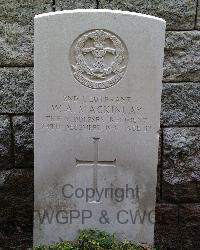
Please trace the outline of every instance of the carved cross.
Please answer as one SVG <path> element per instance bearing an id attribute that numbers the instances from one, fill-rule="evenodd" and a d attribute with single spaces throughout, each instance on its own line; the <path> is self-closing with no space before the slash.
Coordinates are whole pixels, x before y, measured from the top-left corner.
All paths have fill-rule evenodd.
<path id="1" fill-rule="evenodd" d="M 115 162 L 116 164 L 116 159 L 112 161 L 100 161 L 98 160 L 99 156 L 98 157 L 99 152 L 98 145 L 100 138 L 95 138 L 94 136 L 93 140 L 94 146 L 94 154 L 93 159 L 92 161 L 88 160 L 80 160 L 76 158 L 76 167 L 82 166 L 86 166 L 93 167 L 93 189 L 95 190 L 95 194 L 98 187 L 97 180 L 97 169 L 98 167 L 109 166 L 116 167 Z M 93 202 L 92 200 L 93 203 L 98 203 L 97 200 L 97 196 L 96 198 Z"/>

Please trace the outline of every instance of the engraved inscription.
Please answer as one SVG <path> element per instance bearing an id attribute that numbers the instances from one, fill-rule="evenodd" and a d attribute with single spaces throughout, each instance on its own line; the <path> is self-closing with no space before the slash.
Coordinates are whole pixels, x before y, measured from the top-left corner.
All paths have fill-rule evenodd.
<path id="1" fill-rule="evenodd" d="M 99 158 L 98 155 L 99 154 L 98 143 L 100 139 L 101 138 L 93 138 L 94 148 L 94 157 L 93 161 L 80 160 L 76 159 L 76 167 L 81 166 L 89 166 L 93 167 L 93 189 L 96 191 L 98 187 L 97 180 L 97 169 L 98 167 L 109 166 L 116 167 L 115 162 L 116 164 L 116 159 L 112 161 L 99 161 L 98 158 Z M 94 203 L 97 203 L 97 196 L 96 199 L 90 202 Z"/>
<path id="2" fill-rule="evenodd" d="M 128 55 L 127 49 L 125 45 L 120 38 L 111 32 L 106 30 L 100 30 L 96 30 L 88 31 L 86 32 L 76 39 L 72 45 L 71 50 L 70 57 L 73 74 L 76 80 L 80 82 L 84 86 L 94 89 L 103 89 L 108 88 L 114 85 L 121 80 L 125 72 L 127 67 Z"/>
<path id="3" fill-rule="evenodd" d="M 146 113 L 144 108 L 136 99 L 129 96 L 108 96 L 104 95 L 100 96 L 90 96 L 64 95 L 60 102 L 50 104 L 49 108 L 47 112 L 44 116 L 42 122 L 42 128 L 50 130 L 61 130 L 66 132 L 81 131 L 89 131 L 108 132 L 113 131 L 117 132 L 124 130 L 131 134 L 136 133 L 149 132 L 154 130 L 154 128 L 151 124 L 149 117 Z"/>

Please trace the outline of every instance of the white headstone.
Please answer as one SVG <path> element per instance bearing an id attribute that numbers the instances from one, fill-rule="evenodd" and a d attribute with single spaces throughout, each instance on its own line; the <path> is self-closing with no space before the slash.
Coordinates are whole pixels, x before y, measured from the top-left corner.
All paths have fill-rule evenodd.
<path id="1" fill-rule="evenodd" d="M 115 233 L 119 239 L 125 239 L 153 243 L 154 233 L 154 216 L 156 189 L 157 163 L 160 118 L 162 69 L 165 27 L 165 21 L 155 17 L 134 13 L 106 10 L 74 10 L 43 14 L 35 17 L 35 207 L 34 230 L 34 244 L 45 244 L 61 240 L 70 240 L 76 237 L 79 229 L 88 228 L 94 228 Z"/>

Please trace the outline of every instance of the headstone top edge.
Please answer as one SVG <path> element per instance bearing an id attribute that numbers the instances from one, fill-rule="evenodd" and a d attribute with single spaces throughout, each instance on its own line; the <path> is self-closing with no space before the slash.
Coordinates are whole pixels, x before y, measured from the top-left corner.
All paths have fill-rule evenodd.
<path id="1" fill-rule="evenodd" d="M 166 21 L 164 19 L 157 17 L 140 13 L 125 11 L 118 10 L 102 9 L 76 9 L 72 10 L 67 10 L 52 12 L 35 15 L 34 19 L 42 18 L 46 17 L 59 15 L 66 14 L 84 13 L 94 13 L 92 14 L 99 13 L 105 13 L 125 15 L 134 16 L 142 17 L 152 19 L 163 22 L 165 25 L 166 23 Z"/>

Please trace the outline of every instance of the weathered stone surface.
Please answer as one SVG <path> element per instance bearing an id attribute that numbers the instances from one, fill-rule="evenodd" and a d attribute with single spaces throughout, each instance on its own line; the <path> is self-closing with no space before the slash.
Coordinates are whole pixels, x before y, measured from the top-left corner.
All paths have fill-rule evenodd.
<path id="1" fill-rule="evenodd" d="M 158 249 L 166 250 L 173 249 L 182 249 L 181 236 L 180 238 L 178 219 L 178 209 L 177 205 L 169 204 L 164 204 L 157 204 L 156 208 L 155 227 L 155 243 L 157 247 L 158 245 Z"/>
<path id="2" fill-rule="evenodd" d="M 27 113 L 33 112 L 33 68 L 0 68 L 0 83 L 1 87 L 0 94 L 0 112 L 3 113 L 22 113 L 29 112 Z"/>
<path id="3" fill-rule="evenodd" d="M 164 48 L 164 42 L 165 22 L 161 19 L 134 13 L 124 14 L 120 11 L 100 10 L 75 10 L 56 13 L 48 15 L 40 15 L 35 18 L 35 54 L 36 58 L 35 73 L 35 211 L 34 238 L 34 244 L 48 244 L 60 237 L 64 240 L 73 239 L 78 233 L 77 228 L 86 228 L 91 227 L 116 233 L 120 239 L 128 239 L 152 243 L 154 234 L 154 226 L 151 220 L 151 214 L 155 207 L 158 142 L 158 132 L 160 125 L 160 99 L 162 84 L 162 64 Z M 77 199 L 73 196 L 66 198 L 60 191 L 67 182 L 75 188 L 93 189 L 95 195 L 96 190 L 104 190 L 111 187 L 116 190 L 118 186 L 125 187 L 135 187 L 138 183 L 139 197 L 127 197 L 122 201 L 117 201 L 112 193 L 100 198 L 93 195 L 89 199 Z M 56 219 L 52 221 L 51 225 L 41 225 L 40 215 L 46 207 L 53 209 L 56 213 L 64 207 L 68 208 L 65 213 L 69 214 L 71 209 L 80 211 L 84 208 L 91 210 L 92 218 L 84 223 L 77 220 L 70 223 L 61 223 Z M 133 213 L 140 212 L 149 216 L 142 222 L 133 223 L 128 219 L 123 226 L 118 215 L 121 209 L 132 209 Z M 109 212 L 109 223 L 104 226 L 99 219 L 99 211 L 104 209 Z M 44 39 L 48 41 L 48 47 L 43 43 Z"/>
<path id="4" fill-rule="evenodd" d="M 97 8 L 97 0 L 81 0 L 77 1 L 71 0 L 55 0 L 55 6 L 56 10 L 65 10 L 78 9 L 83 8 L 81 9 Z"/>
<path id="5" fill-rule="evenodd" d="M 0 198 L 1 202 L 0 217 L 0 249 L 27 249 L 32 243 L 32 230 L 33 198 L 33 170 L 29 169 L 25 169 L 23 170 L 8 170 L 0 171 Z"/>
<path id="6" fill-rule="evenodd" d="M 3 66 L 9 66 L 7 65 L 18 66 L 24 65 L 28 66 L 33 64 L 33 18 L 35 14 L 52 11 L 51 0 L 20 0 L 16 1 L 10 0 L 1 0 L 0 7 L 1 10 L 0 15 L 0 65 Z"/>
<path id="7" fill-rule="evenodd" d="M 160 130 L 159 139 L 158 157 L 157 173 L 157 179 L 156 194 L 156 200 L 157 202 L 160 201 L 161 197 L 161 173 L 162 175 L 161 166 L 161 161 L 162 145 L 162 130 Z"/>
<path id="8" fill-rule="evenodd" d="M 166 1 L 152 0 L 147 1 L 135 0 L 123 0 L 125 1 L 117 0 L 99 0 L 99 8 L 119 9 L 122 10 L 138 12 L 145 14 L 148 14 L 156 16 L 161 17 L 166 20 L 167 24 L 167 28 L 170 30 L 185 30 L 190 29 L 190 30 L 194 28 L 196 9 L 196 0 L 189 1 L 187 0 L 170 0 Z"/>
<path id="9" fill-rule="evenodd" d="M 164 68 L 164 81 L 170 82 L 185 81 L 185 82 L 190 81 L 200 81 L 200 49 L 199 51 L 200 43 L 200 31 L 192 31 L 172 32 L 170 31 L 166 33 L 165 55 Z"/>
<path id="10" fill-rule="evenodd" d="M 200 225 L 200 204 L 183 204 L 185 205 L 180 205 L 179 214 L 179 220 L 181 225 Z"/>
<path id="11" fill-rule="evenodd" d="M 181 236 L 182 249 L 193 250 L 199 250 L 200 248 L 200 240 L 199 236 L 200 228 L 200 224 L 195 224 L 197 225 L 192 225 L 180 226 L 179 228 L 179 232 Z"/>
<path id="12" fill-rule="evenodd" d="M 196 29 L 199 29 L 200 31 L 200 1 L 198 0 L 197 14 L 196 25 Z"/>
<path id="13" fill-rule="evenodd" d="M 177 205 L 170 204 L 164 203 L 157 203 L 156 206 L 156 215 L 155 219 L 156 223 L 164 225 L 171 225 L 177 226 L 179 222 L 178 215 L 178 209 Z"/>
<path id="14" fill-rule="evenodd" d="M 164 200 L 168 201 L 177 202 L 198 202 L 200 199 L 200 172 L 199 168 L 200 164 L 200 159 L 199 155 L 200 149 L 200 128 L 165 128 L 163 136 L 163 179 L 162 192 Z"/>
<path id="15" fill-rule="evenodd" d="M 196 125 L 200 125 L 200 107 L 199 103 L 200 97 L 200 83 L 163 83 L 162 101 L 161 124 L 167 126 L 174 125 L 189 126 Z"/>
<path id="16" fill-rule="evenodd" d="M 24 168 L 33 167 L 33 116 L 15 116 L 13 119 L 13 125 L 15 141 L 14 150 L 15 148 L 15 166 L 17 167 Z"/>
<path id="17" fill-rule="evenodd" d="M 200 204 L 183 204 L 179 205 L 179 218 L 180 228 L 181 228 L 180 232 L 182 236 L 182 244 L 185 246 L 187 246 L 187 249 L 193 249 L 197 250 L 200 249 L 200 240 L 199 236 L 200 228 Z"/>
<path id="18" fill-rule="evenodd" d="M 155 242 L 157 246 L 158 244 L 158 249 L 166 250 L 173 249 L 191 249 L 198 250 L 200 246 L 199 234 L 200 226 L 200 205 L 198 204 L 172 205 L 174 204 L 157 204 L 156 211 L 155 235 Z"/>
<path id="19" fill-rule="evenodd" d="M 0 118 L 0 169 L 3 168 L 10 168 L 11 166 L 11 161 L 12 163 L 11 156 L 11 132 L 10 121 L 8 116 L 1 115 Z"/>
<path id="20" fill-rule="evenodd" d="M 174 227 L 170 225 L 167 225 L 155 224 L 155 236 L 154 234 L 155 245 L 158 249 L 167 250 L 172 250 L 183 249 L 182 241 L 180 233 L 180 230 L 178 226 Z M 187 249 L 186 247 L 185 249 Z"/>

